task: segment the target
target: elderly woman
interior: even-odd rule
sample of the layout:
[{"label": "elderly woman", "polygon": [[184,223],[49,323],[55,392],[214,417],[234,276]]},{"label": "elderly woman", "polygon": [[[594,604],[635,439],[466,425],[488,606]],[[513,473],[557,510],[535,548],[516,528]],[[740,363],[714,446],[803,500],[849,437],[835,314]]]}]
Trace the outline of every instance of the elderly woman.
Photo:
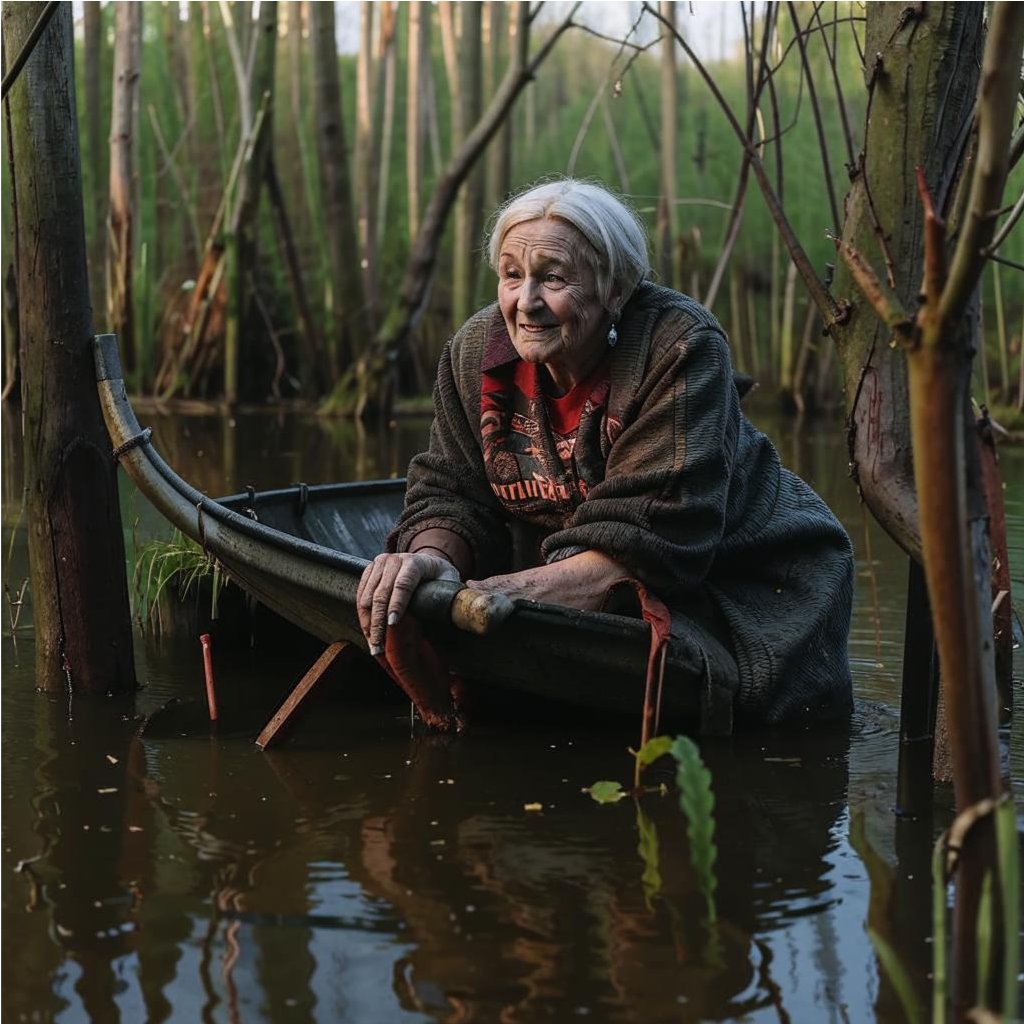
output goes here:
[{"label": "elderly woman", "polygon": [[358,613],[373,654],[382,653],[386,632],[400,622],[415,587],[430,579],[463,580],[476,589],[585,609],[601,609],[610,585],[627,577],[637,580],[672,609],[672,633],[699,647],[699,664],[730,694],[738,717],[771,723],[848,713],[852,700],[847,645],[854,568],[849,538],[824,503],[803,481],[781,467],[775,448],[741,413],[725,334],[712,314],[692,299],[651,282],[644,230],[634,213],[608,191],[589,182],[563,180],[540,185],[513,198],[498,214],[490,237],[489,259],[498,276],[498,301],[472,316],[440,356],[429,449],[411,461],[404,510],[383,554],[370,563],[359,585]]}]

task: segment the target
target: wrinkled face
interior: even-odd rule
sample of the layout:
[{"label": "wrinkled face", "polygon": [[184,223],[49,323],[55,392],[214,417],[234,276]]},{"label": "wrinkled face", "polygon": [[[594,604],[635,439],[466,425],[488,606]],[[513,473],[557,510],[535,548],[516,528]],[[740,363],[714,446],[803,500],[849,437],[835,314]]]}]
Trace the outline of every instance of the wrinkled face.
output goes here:
[{"label": "wrinkled face", "polygon": [[498,263],[499,286],[498,302],[512,342],[519,356],[525,361],[545,364],[558,385],[565,390],[585,377],[607,348],[608,317],[598,297],[595,274],[585,254],[589,244],[580,232],[565,221],[545,218],[524,222],[510,229],[502,240]]}]

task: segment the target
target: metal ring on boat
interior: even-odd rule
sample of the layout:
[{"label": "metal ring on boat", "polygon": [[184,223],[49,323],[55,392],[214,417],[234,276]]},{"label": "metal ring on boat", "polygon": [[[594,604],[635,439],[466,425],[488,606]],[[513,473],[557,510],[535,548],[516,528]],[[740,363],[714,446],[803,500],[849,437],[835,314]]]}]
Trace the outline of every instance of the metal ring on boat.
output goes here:
[{"label": "metal ring on boat", "polygon": [[256,491],[254,485],[248,484],[245,487],[249,501],[249,506],[243,511],[254,521],[258,521],[258,517],[256,511]]},{"label": "metal ring on boat", "polygon": [[149,441],[152,434],[152,429],[147,427],[135,435],[129,438],[112,450],[112,456],[115,461],[134,448]]}]

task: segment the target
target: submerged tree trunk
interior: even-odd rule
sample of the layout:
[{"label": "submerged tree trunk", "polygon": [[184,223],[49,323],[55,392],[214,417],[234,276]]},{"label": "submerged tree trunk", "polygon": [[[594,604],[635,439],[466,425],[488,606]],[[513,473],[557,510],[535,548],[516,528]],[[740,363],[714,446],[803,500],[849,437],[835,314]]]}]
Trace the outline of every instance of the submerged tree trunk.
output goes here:
[{"label": "submerged tree trunk", "polygon": [[141,70],[142,4],[134,0],[125,0],[115,8],[115,29],[113,93],[110,144],[109,210],[107,236],[107,328],[118,336],[128,375],[133,378],[138,365],[138,340],[135,335],[133,284],[133,223],[134,169],[133,152],[135,115]]},{"label": "submerged tree trunk", "polygon": [[[24,427],[24,467],[33,614],[36,640],[36,685],[52,694],[75,692],[111,693],[134,689],[135,681],[124,547],[117,491],[116,467],[99,408],[90,342],[92,333],[87,276],[81,170],[73,72],[73,33],[71,4],[61,4],[9,94],[13,133],[12,143]],[[47,4],[40,1],[3,5],[3,31],[9,51],[18,52]]]},{"label": "submerged tree trunk", "polygon": [[363,307],[358,265],[355,221],[352,205],[350,176],[343,121],[333,3],[312,3],[310,7],[310,27],[313,47],[314,105],[324,221],[328,245],[331,312],[328,345],[334,376],[349,368],[356,353],[356,326]]}]

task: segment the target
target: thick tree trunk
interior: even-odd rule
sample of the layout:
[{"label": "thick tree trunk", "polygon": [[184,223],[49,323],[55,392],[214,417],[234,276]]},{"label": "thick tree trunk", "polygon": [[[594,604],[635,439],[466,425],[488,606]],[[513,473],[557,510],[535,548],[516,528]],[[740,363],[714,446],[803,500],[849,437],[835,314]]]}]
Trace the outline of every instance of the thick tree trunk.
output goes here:
[{"label": "thick tree trunk", "polygon": [[[656,246],[657,266],[663,285],[675,288],[679,283],[675,240],[678,236],[675,200],[677,176],[678,115],[677,102],[676,42],[668,33],[662,43],[661,68],[661,135],[660,180],[656,227]],[[675,0],[660,0],[659,6],[662,17],[674,25],[675,15]]]},{"label": "thick tree trunk", "polygon": [[324,220],[328,246],[331,313],[331,328],[327,331],[334,378],[349,367],[356,353],[357,326],[364,306],[360,287],[355,222],[352,205],[350,176],[343,121],[333,3],[313,3],[310,7],[310,25],[313,48],[314,106]]},{"label": "thick tree trunk", "polygon": [[[915,310],[923,271],[922,212],[916,198],[915,165],[922,165],[940,207],[951,201],[962,160],[977,85],[983,35],[981,5],[941,4],[905,14],[896,5],[870,5],[865,52],[878,55],[865,70],[870,105],[859,169],[847,196],[843,239],[881,269],[887,263],[876,236],[880,226],[893,267],[899,268],[895,288],[906,309]],[[890,348],[891,328],[880,322],[840,260],[832,293],[850,303],[846,322],[833,328],[845,381],[850,459],[855,481],[867,506],[891,536],[920,562],[921,549],[910,442],[910,412],[906,357],[901,350]]]},{"label": "thick tree trunk", "polygon": [[116,5],[112,110],[110,144],[109,208],[107,235],[107,328],[118,336],[128,374],[133,377],[138,365],[138,340],[135,336],[133,282],[133,228],[134,166],[133,153],[135,117],[141,71],[142,4],[134,0],[126,0]]},{"label": "thick tree trunk", "polygon": [[[87,276],[81,172],[73,70],[73,33],[71,4],[61,4],[9,94],[11,112],[22,373],[25,490],[36,650],[36,685],[50,693],[127,691],[135,686],[126,568],[114,463],[98,403],[90,342],[92,333]],[[46,5],[38,1],[3,5],[3,31],[9,52],[18,52]]]}]

